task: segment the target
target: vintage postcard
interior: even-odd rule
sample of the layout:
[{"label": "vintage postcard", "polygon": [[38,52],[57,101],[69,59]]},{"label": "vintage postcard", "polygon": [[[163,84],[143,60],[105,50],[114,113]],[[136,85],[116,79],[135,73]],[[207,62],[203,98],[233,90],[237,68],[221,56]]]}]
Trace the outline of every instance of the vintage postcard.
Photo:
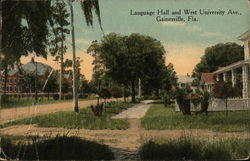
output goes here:
[{"label": "vintage postcard", "polygon": [[250,0],[46,0],[1,0],[0,5],[0,103],[0,160],[249,160],[250,150]]}]

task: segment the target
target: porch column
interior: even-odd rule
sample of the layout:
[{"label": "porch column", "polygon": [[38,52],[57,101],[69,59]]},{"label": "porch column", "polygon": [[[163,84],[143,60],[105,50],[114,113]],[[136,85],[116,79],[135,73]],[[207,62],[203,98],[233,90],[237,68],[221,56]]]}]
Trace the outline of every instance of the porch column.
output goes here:
[{"label": "porch column", "polygon": [[248,89],[249,91],[248,86],[248,65],[243,65],[242,68],[242,75],[243,89],[242,93],[243,97],[244,98],[248,98]]},{"label": "porch column", "polygon": [[216,81],[219,81],[219,74],[216,74]]},{"label": "porch column", "polygon": [[232,86],[234,87],[236,83],[236,72],[233,68],[231,72],[232,74],[232,78],[231,76],[232,80],[231,79],[232,82]]},{"label": "porch column", "polygon": [[226,82],[227,80],[226,76],[226,72],[224,72],[223,75],[223,81]]}]

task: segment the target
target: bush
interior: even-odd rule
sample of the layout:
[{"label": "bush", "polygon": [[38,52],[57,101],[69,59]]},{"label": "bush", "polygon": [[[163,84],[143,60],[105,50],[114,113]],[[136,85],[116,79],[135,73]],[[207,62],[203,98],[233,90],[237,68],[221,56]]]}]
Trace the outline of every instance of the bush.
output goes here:
[{"label": "bush", "polygon": [[9,96],[4,94],[0,96],[1,98],[0,103],[1,105],[9,103]]},{"label": "bush", "polygon": [[212,142],[201,141],[186,137],[184,137],[178,140],[168,140],[167,142],[160,144],[153,141],[149,141],[140,148],[139,153],[142,160],[199,160],[205,160],[203,159],[210,160],[229,160],[243,158],[248,155],[248,144],[246,140],[234,139],[222,141]]},{"label": "bush", "polygon": [[54,96],[53,94],[53,99],[56,100],[60,99],[59,98],[59,94],[55,94]]},{"label": "bush", "polygon": [[[26,145],[22,144],[14,144],[7,138],[2,138],[2,147],[6,155],[13,159],[17,157],[22,160],[37,160],[35,159],[42,160],[109,160],[114,159],[114,155],[111,151],[108,146],[99,144],[94,142],[83,140],[76,137],[71,137],[62,136],[58,137],[44,140],[34,140],[30,143]],[[4,158],[4,157],[1,153],[1,157]]]},{"label": "bush", "polygon": [[79,98],[87,98],[88,96],[88,94],[81,94],[80,93]]},{"label": "bush", "polygon": [[188,88],[182,89],[183,88],[178,88],[176,92],[176,99],[180,109],[184,116],[185,115],[189,115],[191,114],[190,107],[190,101],[189,94],[191,93],[189,89]]}]

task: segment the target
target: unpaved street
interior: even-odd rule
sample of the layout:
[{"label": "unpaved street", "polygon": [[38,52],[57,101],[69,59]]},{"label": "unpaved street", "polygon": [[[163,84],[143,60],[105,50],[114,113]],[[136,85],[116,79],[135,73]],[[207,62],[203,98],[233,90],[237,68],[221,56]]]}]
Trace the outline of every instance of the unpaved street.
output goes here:
[{"label": "unpaved street", "polygon": [[[0,116],[1,124],[7,122],[21,118],[29,117],[32,116],[37,115],[54,112],[63,111],[68,111],[72,110],[73,112],[73,105],[72,101],[67,102],[57,103],[48,104],[33,106],[21,107],[13,108],[1,109],[0,112]],[[96,104],[96,100],[82,100],[84,101],[79,101],[79,108],[84,108],[92,104]],[[117,99],[110,99],[110,101],[114,101]],[[122,98],[119,100],[123,100]]]}]

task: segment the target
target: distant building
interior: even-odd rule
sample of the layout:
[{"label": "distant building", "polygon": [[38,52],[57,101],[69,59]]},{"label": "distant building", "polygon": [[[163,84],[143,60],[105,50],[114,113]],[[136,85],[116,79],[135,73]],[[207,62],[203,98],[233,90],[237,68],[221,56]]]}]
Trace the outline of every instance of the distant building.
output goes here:
[{"label": "distant building", "polygon": [[[20,67],[20,70],[16,67],[10,70],[9,69],[8,76],[6,86],[6,93],[18,93],[22,92],[22,90],[20,84],[21,76],[22,78],[20,71],[30,73],[35,73],[37,67],[37,75],[40,77],[45,75],[45,73],[50,72],[53,68],[50,66],[39,62],[35,63],[31,61],[25,64]],[[5,80],[4,75],[6,75],[2,72],[1,74],[0,72],[0,93],[3,93],[4,89],[4,84]]]},{"label": "distant building", "polygon": [[177,78],[178,78],[177,81],[177,86],[180,88],[184,88],[188,86],[190,86],[191,88],[192,83],[194,79],[195,78],[191,78],[188,74],[186,75],[178,75]]},{"label": "distant building", "polygon": [[210,93],[212,92],[212,89],[215,83],[214,75],[215,77],[214,73],[202,73],[200,82],[200,86],[202,90],[202,91],[206,91]]}]

